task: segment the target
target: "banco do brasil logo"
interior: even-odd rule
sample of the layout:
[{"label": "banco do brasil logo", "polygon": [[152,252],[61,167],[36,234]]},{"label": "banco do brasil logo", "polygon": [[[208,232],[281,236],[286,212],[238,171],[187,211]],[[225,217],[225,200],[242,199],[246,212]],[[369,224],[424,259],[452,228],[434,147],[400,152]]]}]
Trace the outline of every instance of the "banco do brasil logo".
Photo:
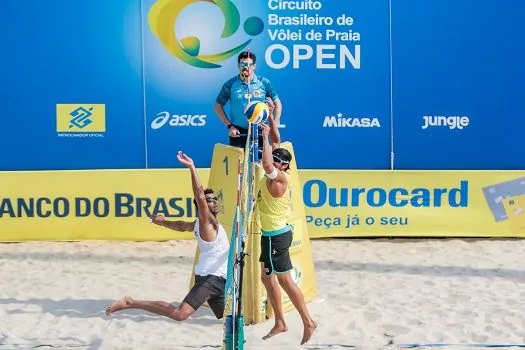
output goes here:
[{"label": "banco do brasil logo", "polygon": [[[247,40],[235,47],[225,51],[213,54],[200,54],[201,48],[200,39],[194,36],[190,36],[179,39],[175,33],[175,26],[178,16],[183,9],[192,4],[200,1],[211,3],[217,6],[223,14],[225,20],[225,24],[220,38],[227,38],[233,35],[238,31],[241,21],[239,11],[235,5],[231,0],[158,0],[151,8],[148,14],[148,19],[149,25],[152,31],[167,51],[185,63],[192,66],[200,68],[218,68],[222,66],[219,63],[239,53],[248,46],[252,39]],[[257,17],[250,17],[244,21],[243,28],[245,33],[251,36],[257,36],[263,31],[264,25],[263,21]],[[210,27],[209,33],[214,34],[214,28]],[[212,23],[203,23],[203,25],[215,25]]]},{"label": "banco do brasil logo", "polygon": [[70,113],[71,118],[69,128],[76,127],[80,129],[82,129],[88,125],[92,123],[92,120],[90,119],[92,115],[93,107],[90,107],[87,109],[83,107],[78,107]]},{"label": "banco do brasil logo", "polygon": [[78,134],[75,137],[82,134],[104,133],[106,131],[105,112],[105,104],[56,104],[56,121],[57,131],[60,136]]}]

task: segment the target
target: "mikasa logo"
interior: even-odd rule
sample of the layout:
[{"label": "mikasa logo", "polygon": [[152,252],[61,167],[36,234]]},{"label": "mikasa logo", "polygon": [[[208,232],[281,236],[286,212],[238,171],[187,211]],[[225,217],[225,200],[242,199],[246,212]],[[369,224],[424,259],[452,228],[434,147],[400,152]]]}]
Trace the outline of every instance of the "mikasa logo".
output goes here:
[{"label": "mikasa logo", "polygon": [[344,117],[342,113],[339,113],[335,116],[325,116],[323,124],[323,128],[345,127],[354,128],[352,127],[363,128],[368,128],[375,127],[380,128],[381,126],[378,118],[372,117],[357,118],[349,117]]}]

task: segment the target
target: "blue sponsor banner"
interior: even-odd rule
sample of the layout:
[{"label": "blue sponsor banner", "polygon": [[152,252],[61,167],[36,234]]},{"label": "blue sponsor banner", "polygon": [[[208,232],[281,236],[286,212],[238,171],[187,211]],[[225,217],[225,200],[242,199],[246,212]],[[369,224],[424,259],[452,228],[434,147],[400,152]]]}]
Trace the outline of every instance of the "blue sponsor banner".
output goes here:
[{"label": "blue sponsor banner", "polygon": [[3,53],[0,57],[3,84],[0,136],[0,147],[3,151],[0,170],[28,170],[118,168],[143,168],[145,162],[144,123],[141,62],[140,0],[113,1],[93,0],[54,0],[21,3],[16,1],[2,1],[0,8],[0,30],[3,34]]},{"label": "blue sponsor banner", "polygon": [[4,67],[0,136],[0,147],[4,150],[0,170],[110,169],[177,168],[176,151],[183,150],[193,157],[198,167],[209,167],[215,143],[228,144],[227,130],[214,111],[214,102],[224,82],[238,74],[237,53],[248,48],[257,56],[256,74],[268,78],[283,104],[281,127],[282,139],[293,143],[300,169],[390,169],[392,149],[395,169],[524,169],[525,153],[521,152],[521,131],[525,129],[525,91],[522,87],[525,76],[525,35],[520,20],[525,8],[523,0],[509,0],[499,3],[487,0],[289,0],[246,1],[242,0],[75,0],[56,0],[49,2],[36,1],[29,6],[6,0],[0,4],[0,32],[5,33],[0,64]]},{"label": "blue sponsor banner", "polygon": [[525,80],[525,32],[520,21],[525,10],[525,2],[518,0],[507,0],[502,2],[462,0],[405,0],[392,2],[392,23],[393,71],[395,163],[397,169],[525,169],[525,153],[520,151],[523,147],[522,134],[525,129],[525,93],[522,85]]},{"label": "blue sponsor banner", "polygon": [[[180,149],[193,156],[197,166],[209,167],[214,143],[228,143],[228,131],[213,111],[215,100],[224,82],[240,73],[236,64],[238,53],[249,48],[257,56],[256,74],[269,78],[283,105],[281,136],[294,144],[299,166],[303,168],[359,168],[382,169],[390,167],[390,143],[389,9],[387,0],[319,1],[241,1],[145,0],[143,8],[147,127],[148,167],[180,167],[174,155]],[[228,115],[229,104],[224,108]]]}]

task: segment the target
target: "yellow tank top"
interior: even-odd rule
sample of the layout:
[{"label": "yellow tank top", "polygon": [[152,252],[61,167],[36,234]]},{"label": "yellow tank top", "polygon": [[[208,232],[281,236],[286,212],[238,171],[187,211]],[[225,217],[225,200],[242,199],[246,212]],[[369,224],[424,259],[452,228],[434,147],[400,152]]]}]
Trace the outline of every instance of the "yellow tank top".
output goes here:
[{"label": "yellow tank top", "polygon": [[262,234],[271,236],[286,232],[288,229],[287,221],[291,212],[290,181],[289,173],[281,172],[286,175],[288,187],[282,197],[274,198],[269,191],[266,183],[268,179],[265,175],[259,182],[259,190],[257,199],[257,203]]}]

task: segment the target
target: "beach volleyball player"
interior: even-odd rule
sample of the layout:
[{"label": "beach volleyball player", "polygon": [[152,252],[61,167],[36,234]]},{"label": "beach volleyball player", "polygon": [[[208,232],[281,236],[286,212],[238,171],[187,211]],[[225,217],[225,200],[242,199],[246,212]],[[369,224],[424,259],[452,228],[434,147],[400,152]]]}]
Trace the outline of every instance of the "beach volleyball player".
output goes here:
[{"label": "beach volleyball player", "polygon": [[[309,314],[302,291],[298,287],[293,280],[290,272],[293,268],[289,250],[293,240],[293,231],[291,226],[287,223],[291,210],[290,171],[291,153],[287,150],[280,147],[280,136],[277,124],[272,117],[272,112],[274,108],[272,101],[268,101],[269,108],[268,125],[262,122],[258,125],[262,132],[263,143],[262,164],[265,175],[260,181],[256,204],[258,209],[261,231],[261,252],[260,259],[262,271],[262,279],[275,314],[275,324],[267,335],[262,338],[267,339],[288,330],[282,309],[280,285],[288,296],[301,316],[304,328],[301,346],[309,341],[317,325]],[[253,118],[253,115],[247,115],[248,118]],[[257,121],[263,119],[258,117]]]},{"label": "beach volleyball player", "polygon": [[179,231],[193,232],[199,248],[198,262],[195,268],[195,284],[178,307],[164,301],[142,301],[126,296],[106,308],[106,315],[110,316],[116,312],[128,309],[140,309],[179,321],[184,321],[206,302],[207,302],[217,319],[223,318],[225,303],[224,297],[226,282],[227,266],[229,251],[229,241],[223,226],[219,222],[217,218],[218,210],[217,199],[212,189],[204,189],[192,159],[183,153],[179,151],[177,157],[180,162],[189,168],[191,176],[195,203],[198,209],[198,218],[192,222],[166,220],[163,215],[153,215],[151,219],[154,224]]}]

